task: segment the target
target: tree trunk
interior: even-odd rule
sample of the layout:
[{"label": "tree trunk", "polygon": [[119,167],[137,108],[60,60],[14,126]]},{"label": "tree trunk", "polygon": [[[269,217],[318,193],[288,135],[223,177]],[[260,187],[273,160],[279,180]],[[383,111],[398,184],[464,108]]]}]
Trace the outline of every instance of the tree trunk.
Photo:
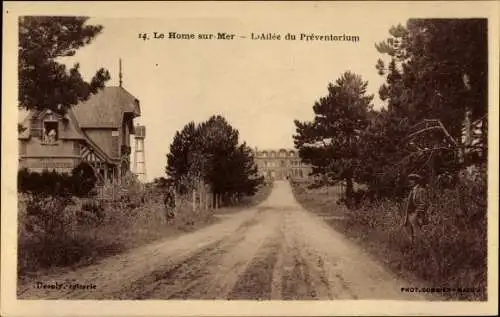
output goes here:
[{"label": "tree trunk", "polygon": [[216,210],[219,209],[219,195],[218,193],[214,193],[215,203],[215,208]]},{"label": "tree trunk", "polygon": [[192,195],[192,199],[193,211],[196,211],[196,190],[193,190]]},{"label": "tree trunk", "polygon": [[353,181],[351,177],[348,177],[344,180],[346,180],[346,199],[349,200],[353,197],[354,190],[353,185]]},{"label": "tree trunk", "polygon": [[205,205],[205,210],[208,210],[209,208],[209,193],[205,188],[204,194],[205,202],[204,207]]}]

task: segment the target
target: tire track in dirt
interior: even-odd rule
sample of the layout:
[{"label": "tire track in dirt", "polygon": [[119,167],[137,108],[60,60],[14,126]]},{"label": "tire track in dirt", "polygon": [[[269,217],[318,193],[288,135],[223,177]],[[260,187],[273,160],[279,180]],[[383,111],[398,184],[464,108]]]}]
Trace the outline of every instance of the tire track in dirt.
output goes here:
[{"label": "tire track in dirt", "polygon": [[260,222],[250,229],[245,235],[245,239],[239,244],[235,245],[216,262],[218,264],[210,266],[210,274],[211,278],[204,293],[198,298],[205,299],[226,299],[230,298],[231,294],[234,294],[233,290],[239,282],[242,275],[251,270],[249,266],[259,253],[266,241],[272,240],[272,236],[275,230],[276,216],[272,209],[266,208],[261,208],[258,217]]},{"label": "tire track in dirt", "polygon": [[[321,235],[321,231],[314,227],[314,231],[307,230],[308,218],[309,215],[305,214],[300,210],[296,210],[289,214],[289,227],[287,231],[295,233],[290,238],[293,242],[295,252],[296,256],[299,260],[299,264],[308,274],[309,287],[313,289],[304,299],[330,300],[333,299],[356,299],[357,297],[351,290],[341,277],[342,268],[338,264],[330,259],[328,253],[320,252],[315,244],[311,244],[309,240],[309,236]],[[332,247],[336,246],[336,241],[323,237],[325,241],[330,242]]]},{"label": "tire track in dirt", "polygon": [[302,244],[300,239],[295,242],[296,248],[296,257],[300,266],[307,274],[307,285],[309,286],[307,295],[309,299],[324,300],[334,299],[333,291],[327,278],[323,258],[312,253]]},{"label": "tire track in dirt", "polygon": [[281,297],[285,300],[302,300],[325,299],[329,299],[329,289],[315,271],[313,267],[308,263],[303,244],[297,236],[297,225],[294,220],[295,210],[289,209],[284,211],[284,226],[283,230],[284,234],[283,261],[282,267],[277,267],[276,270],[283,270],[281,277],[283,287]]},{"label": "tire track in dirt", "polygon": [[131,289],[129,293],[123,295],[126,299],[138,295],[137,299],[143,298],[154,299],[185,299],[189,298],[206,299],[226,299],[242,273],[246,271],[249,262],[254,258],[254,254],[260,249],[262,243],[273,230],[268,225],[273,222],[268,219],[272,214],[266,213],[266,209],[260,208],[252,219],[239,228],[234,234],[198,252],[188,259],[170,268],[166,266],[158,270],[151,275],[137,281],[135,289]]},{"label": "tire track in dirt", "polygon": [[280,212],[280,218],[279,233],[278,238],[279,243],[276,243],[280,246],[276,249],[276,259],[272,274],[270,298],[272,300],[281,300],[283,291],[283,271],[284,263],[285,259],[284,258],[287,251],[285,241],[285,226],[284,217],[285,213],[282,209]]},{"label": "tire track in dirt", "polygon": [[[198,283],[202,282],[201,280],[207,273],[204,266],[200,265],[203,259],[210,259],[219,251],[222,241],[218,241],[190,255],[185,261],[174,263],[167,263],[149,274],[135,281],[128,287],[119,291],[118,293],[112,296],[121,299],[157,299],[161,298],[166,299],[174,298],[177,293],[191,289]],[[158,290],[169,288],[169,291],[155,296]]]},{"label": "tire track in dirt", "polygon": [[262,300],[271,299],[273,277],[274,269],[278,260],[279,251],[282,243],[281,230],[278,229],[281,224],[281,216],[279,210],[268,211],[275,214],[269,220],[272,225],[270,236],[266,237],[250,262],[247,266],[245,271],[241,274],[234,287],[228,296],[229,299],[251,299]]}]

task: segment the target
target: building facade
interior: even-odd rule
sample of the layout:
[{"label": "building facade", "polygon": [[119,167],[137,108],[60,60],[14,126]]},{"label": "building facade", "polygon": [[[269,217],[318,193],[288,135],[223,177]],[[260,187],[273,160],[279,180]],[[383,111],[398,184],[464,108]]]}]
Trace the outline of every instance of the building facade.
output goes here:
[{"label": "building facade", "polygon": [[267,179],[273,179],[278,180],[287,179],[304,179],[309,178],[309,175],[312,170],[311,166],[303,163],[300,158],[296,149],[259,149],[255,148],[254,153],[255,161],[259,170],[259,174]]},{"label": "building facade", "polygon": [[63,116],[50,110],[36,111],[30,111],[20,124],[19,141],[19,167],[38,172],[45,170],[69,173],[83,160],[93,167],[99,183],[112,182],[119,182],[130,170],[130,135],[135,133],[133,119],[141,115],[139,100],[121,87],[106,87],[90,97],[87,101],[78,104],[71,108]]}]

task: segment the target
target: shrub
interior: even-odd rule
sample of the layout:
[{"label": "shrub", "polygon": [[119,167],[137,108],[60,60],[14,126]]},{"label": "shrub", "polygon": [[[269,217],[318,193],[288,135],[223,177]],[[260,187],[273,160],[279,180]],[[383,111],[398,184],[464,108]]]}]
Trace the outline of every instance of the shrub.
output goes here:
[{"label": "shrub", "polygon": [[55,196],[67,196],[72,195],[80,197],[88,196],[91,191],[95,186],[97,179],[92,168],[87,163],[83,162],[74,168],[71,175],[64,173],[58,173],[54,171],[43,170],[42,173],[31,172],[26,169],[19,170],[18,175],[18,192],[41,194]]},{"label": "shrub", "polygon": [[72,190],[73,194],[80,197],[88,195],[95,186],[97,178],[91,166],[88,163],[82,162],[72,170],[72,174],[71,178],[72,182]]},{"label": "shrub", "polygon": [[29,268],[48,265],[49,263],[56,264],[60,262],[59,257],[64,256],[66,250],[62,249],[54,249],[54,245],[57,245],[59,241],[63,241],[70,238],[75,226],[75,215],[66,207],[72,203],[66,197],[56,197],[39,194],[28,196],[24,202],[20,202],[21,208],[19,214],[19,259],[20,272]]},{"label": "shrub", "polygon": [[53,236],[59,236],[63,235],[67,232],[67,228],[71,226],[73,215],[69,215],[65,213],[65,208],[72,202],[64,197],[37,195],[33,195],[28,201],[26,207],[26,217],[29,219],[33,229],[41,230],[45,237],[49,238]]},{"label": "shrub", "polygon": [[[479,287],[486,290],[486,224],[485,191],[481,194],[480,184],[463,179],[457,188],[444,190],[433,202],[419,230],[418,241],[415,246],[409,248],[408,242],[394,220],[401,219],[402,206],[388,201],[373,208],[365,208],[360,213],[364,215],[372,232],[386,233],[387,242],[391,242],[393,250],[405,255],[399,265],[424,279],[437,285],[456,287]],[[390,241],[391,237],[399,237],[397,241]]]},{"label": "shrub", "polygon": [[116,241],[105,241],[92,233],[100,226],[105,218],[104,207],[101,202],[86,198],[82,199],[38,194],[24,194],[19,197],[18,253],[18,267],[20,276],[48,267],[73,265],[82,261],[106,254],[110,250],[117,250],[121,248]]},{"label": "shrub", "polygon": [[84,199],[81,206],[79,219],[80,223],[91,224],[97,225],[103,222],[105,216],[103,203],[97,200],[93,199]]},{"label": "shrub", "polygon": [[71,183],[70,176],[64,173],[60,174],[53,171],[44,170],[42,173],[30,172],[26,169],[21,169],[18,173],[18,188],[19,192],[37,193],[47,195],[55,195],[64,196],[71,193]]}]

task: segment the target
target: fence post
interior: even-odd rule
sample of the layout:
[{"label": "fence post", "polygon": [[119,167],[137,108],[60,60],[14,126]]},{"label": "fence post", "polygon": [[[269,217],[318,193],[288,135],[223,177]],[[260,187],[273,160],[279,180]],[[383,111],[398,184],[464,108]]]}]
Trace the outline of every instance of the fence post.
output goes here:
[{"label": "fence post", "polygon": [[204,191],[205,195],[204,193],[205,203],[205,210],[208,210],[208,197],[209,199],[208,190],[207,192],[206,187]]},{"label": "fence post", "polygon": [[193,189],[192,195],[192,199],[193,211],[196,211],[196,190]]}]

